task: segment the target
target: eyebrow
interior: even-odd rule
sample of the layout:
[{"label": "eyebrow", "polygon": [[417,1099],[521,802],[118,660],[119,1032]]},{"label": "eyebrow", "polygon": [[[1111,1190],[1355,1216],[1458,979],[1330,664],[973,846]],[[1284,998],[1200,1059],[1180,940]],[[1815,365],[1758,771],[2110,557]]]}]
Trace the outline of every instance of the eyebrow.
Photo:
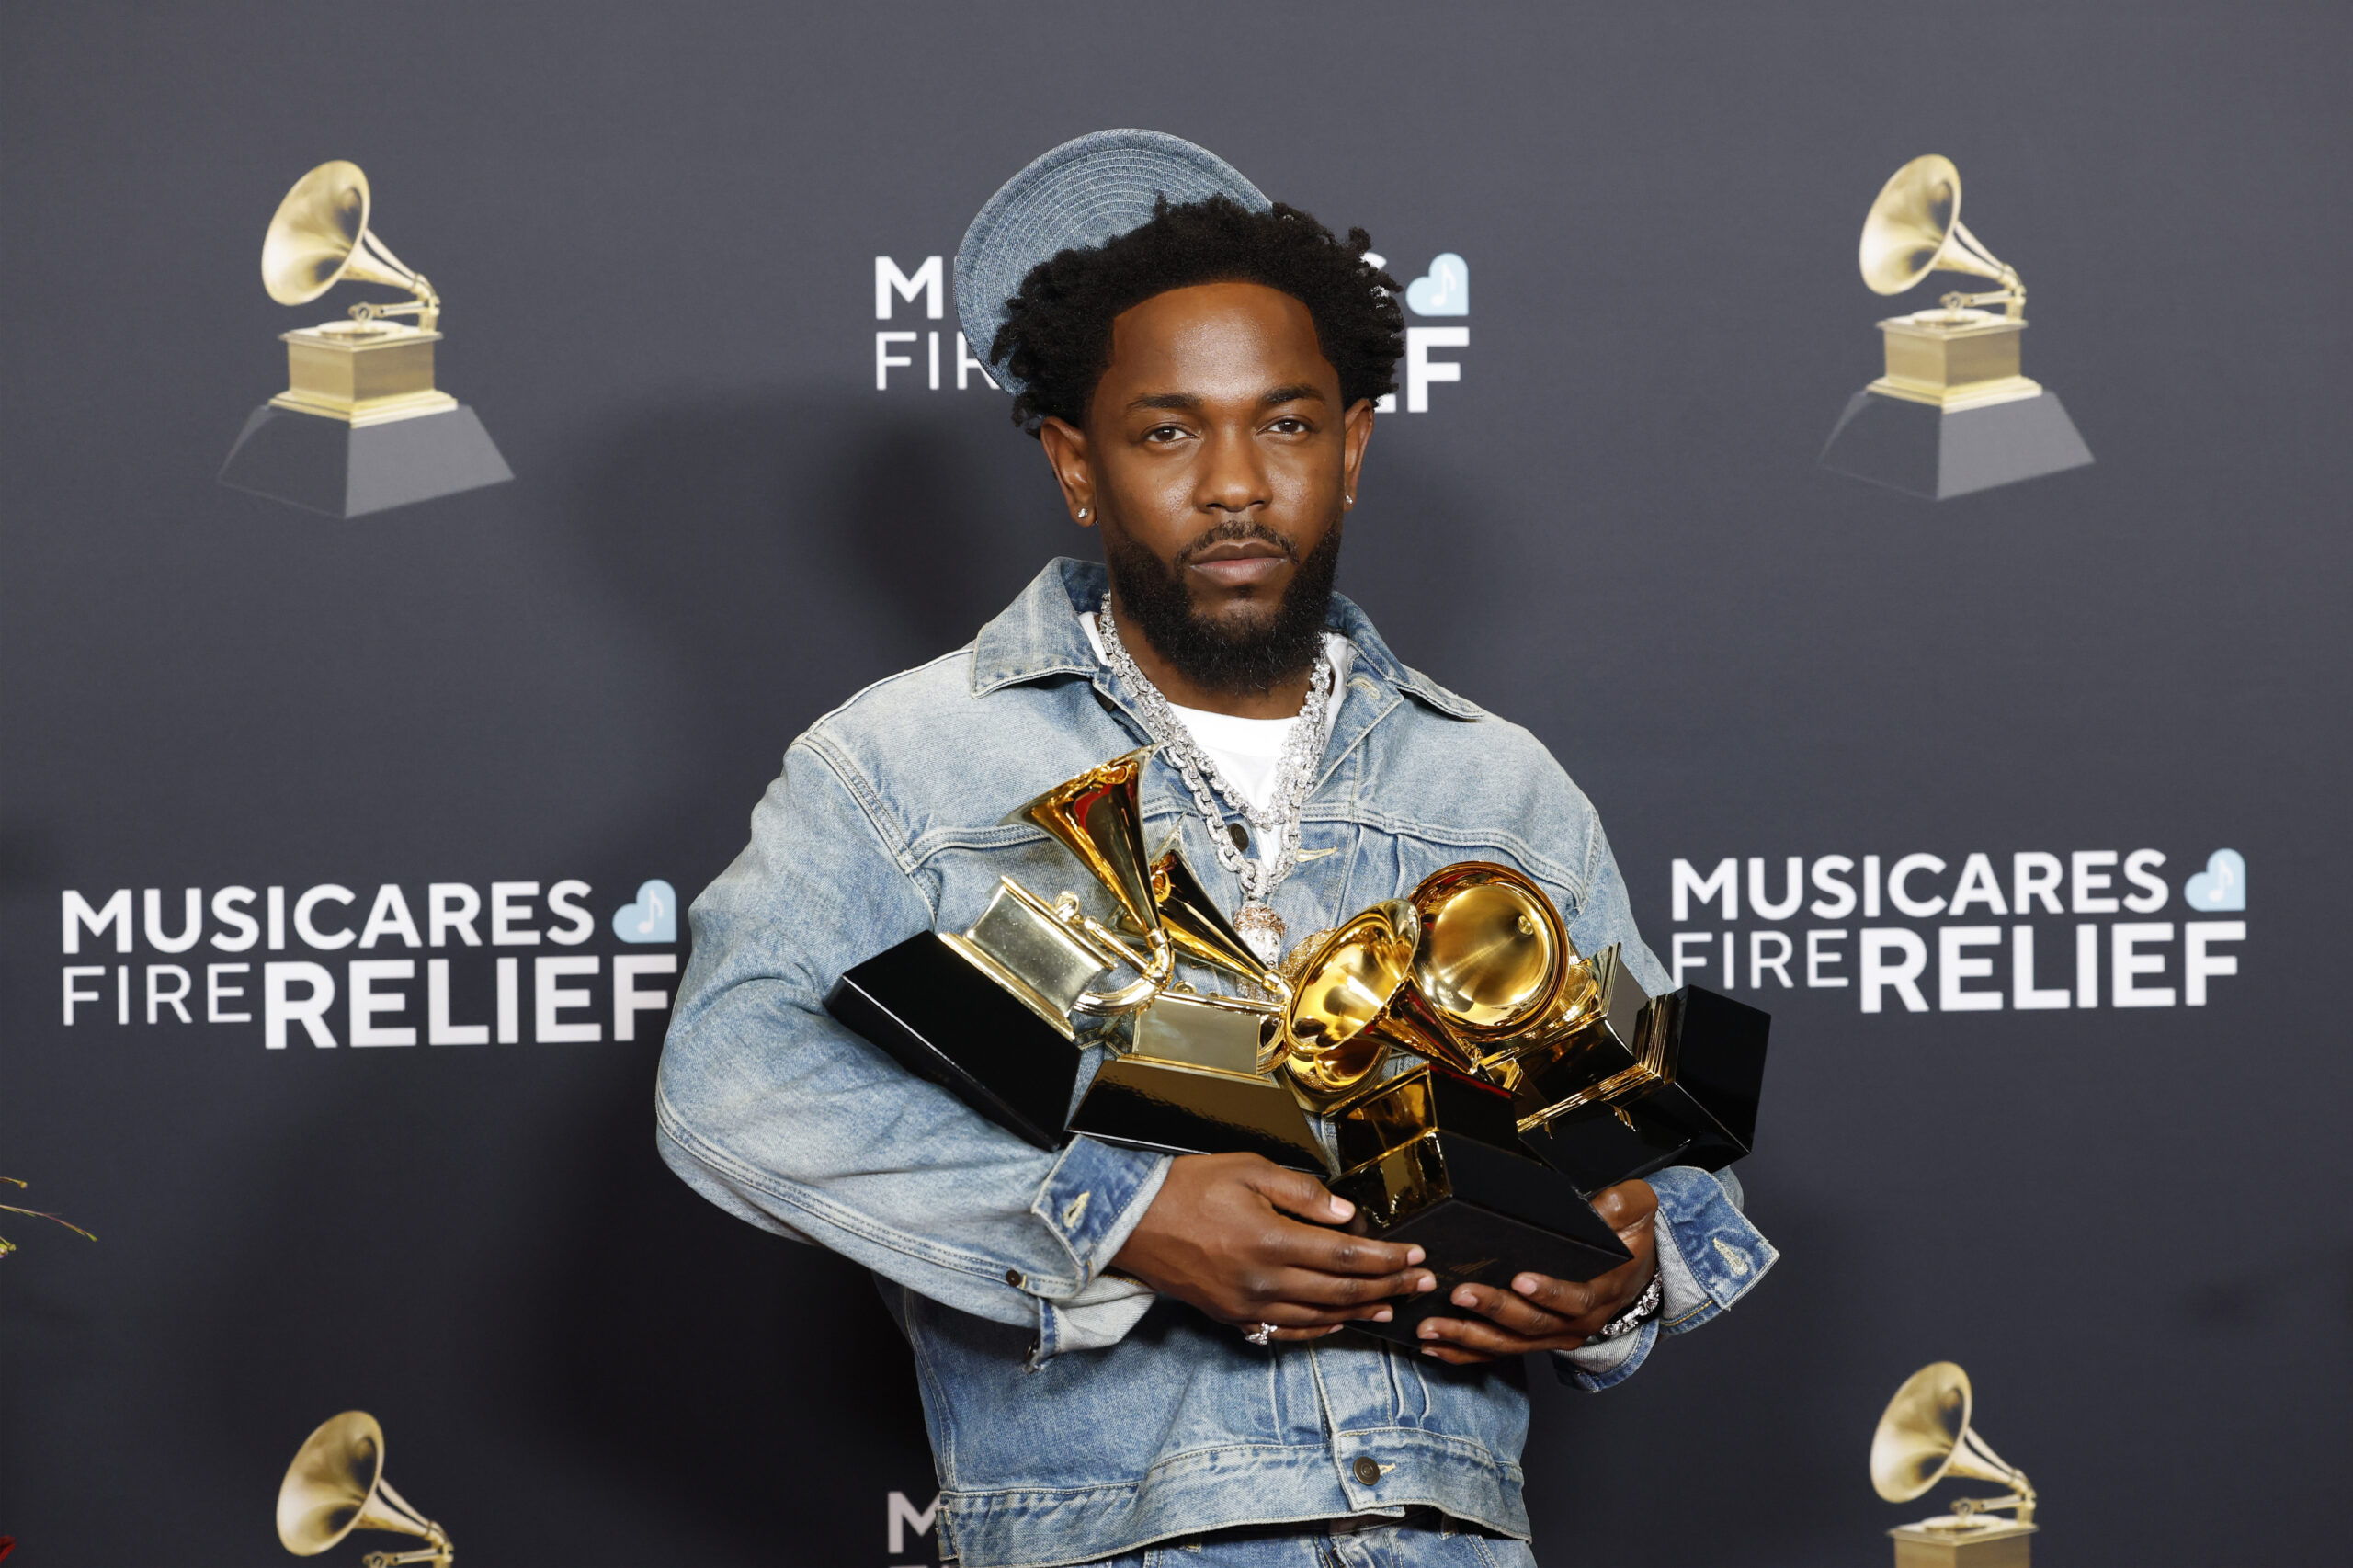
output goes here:
[{"label": "eyebrow", "polygon": [[[1199,410],[1203,402],[1198,395],[1179,392],[1141,394],[1127,406],[1131,410],[1154,409],[1189,412]],[[1297,401],[1324,401],[1320,391],[1308,382],[1273,387],[1260,400],[1261,407],[1272,407]]]}]

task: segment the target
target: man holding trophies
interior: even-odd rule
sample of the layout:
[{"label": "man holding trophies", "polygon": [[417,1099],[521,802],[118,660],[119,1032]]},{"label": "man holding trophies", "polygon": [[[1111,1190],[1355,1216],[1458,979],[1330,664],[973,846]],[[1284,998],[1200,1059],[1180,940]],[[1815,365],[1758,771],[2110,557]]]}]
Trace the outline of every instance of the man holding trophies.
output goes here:
[{"label": "man holding trophies", "polygon": [[[1562,1378],[1596,1391],[1631,1376],[1661,1334],[1697,1327],[1754,1286],[1778,1255],[1743,1216],[1732,1177],[1681,1164],[1586,1193],[1610,1256],[1587,1278],[1552,1278],[1507,1257],[1490,1281],[1440,1282],[1441,1261],[1332,1190],[1347,1161],[1166,1152],[1089,1136],[1017,1137],[835,1020],[827,997],[878,953],[982,928],[1011,886],[1073,888],[1069,841],[1006,813],[1120,757],[1145,838],[1204,889],[1232,959],[1223,969],[1154,960],[1154,994],[1265,1013],[1267,1040],[1309,1040],[1262,998],[1320,985],[1297,963],[1370,903],[1411,944],[1414,895],[1445,868],[1476,862],[1546,902],[1517,932],[1559,931],[1567,958],[1608,952],[1637,1000],[1665,991],[1592,808],[1536,739],[1406,667],[1332,582],[1366,449],[1404,341],[1394,283],[1363,259],[1369,242],[1268,200],[1221,159],[1173,136],[1121,130],[1066,142],[1017,175],[976,217],[956,261],[963,328],[1043,449],[1072,520],[1100,534],[1104,565],[1056,560],[967,646],[861,692],[796,740],[754,816],[751,846],[692,907],[695,946],[663,1059],[657,1112],[663,1156],[698,1192],[757,1226],[832,1248],[870,1267],[915,1350],[941,1487],[941,1551],[971,1568],[1134,1560],[1157,1542],[1217,1564],[1529,1562],[1519,1460],[1528,1418],[1520,1357],[1544,1351]],[[1037,917],[1106,956],[1131,950],[1157,915],[1084,885]],[[1003,981],[1063,1033],[1035,1025],[1078,1085],[1131,1045],[1121,1033],[1069,1027],[1017,981]],[[1301,1101],[1327,1146],[1354,1101],[1334,1093]],[[1415,1064],[1403,1050],[1361,1071],[1368,1088]],[[1483,1090],[1466,1054],[1445,1093]]]}]

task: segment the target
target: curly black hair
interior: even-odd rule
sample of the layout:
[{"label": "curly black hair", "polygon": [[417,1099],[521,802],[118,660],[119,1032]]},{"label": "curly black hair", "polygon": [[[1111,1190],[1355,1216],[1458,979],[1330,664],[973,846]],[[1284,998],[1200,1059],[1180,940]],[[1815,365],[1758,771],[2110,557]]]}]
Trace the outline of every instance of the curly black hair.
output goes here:
[{"label": "curly black hair", "polygon": [[1165,291],[1211,282],[1253,282],[1292,295],[1308,307],[1324,355],[1338,373],[1343,406],[1392,392],[1404,332],[1396,280],[1362,260],[1371,242],[1364,229],[1350,229],[1344,242],[1311,215],[1279,202],[1260,212],[1221,194],[1179,207],[1159,199],[1151,221],[1096,247],[1065,249],[1031,270],[1006,306],[1006,319],[990,352],[1027,386],[1015,401],[1013,419],[1033,436],[1048,415],[1083,427],[1095,389],[1109,362],[1112,322],[1120,312]]}]

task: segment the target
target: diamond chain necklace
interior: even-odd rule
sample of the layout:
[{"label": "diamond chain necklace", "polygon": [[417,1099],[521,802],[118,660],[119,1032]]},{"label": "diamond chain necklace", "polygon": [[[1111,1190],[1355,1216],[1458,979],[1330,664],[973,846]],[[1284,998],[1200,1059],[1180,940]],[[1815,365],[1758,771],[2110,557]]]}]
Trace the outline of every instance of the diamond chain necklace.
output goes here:
[{"label": "diamond chain necklace", "polygon": [[[1113,673],[1128,687],[1146,729],[1164,758],[1180,772],[1207,826],[1220,865],[1239,878],[1245,901],[1234,918],[1235,929],[1270,968],[1280,953],[1285,924],[1267,901],[1273,892],[1296,868],[1304,804],[1324,744],[1324,722],[1335,676],[1332,661],[1320,642],[1303,707],[1287,733],[1267,807],[1256,806],[1224,778],[1161,692],[1136,665],[1120,640],[1108,596],[1098,611],[1098,627]],[[1243,853],[1245,835],[1238,824],[1228,824],[1218,796],[1273,841],[1276,852],[1270,860],[1255,860]]]}]

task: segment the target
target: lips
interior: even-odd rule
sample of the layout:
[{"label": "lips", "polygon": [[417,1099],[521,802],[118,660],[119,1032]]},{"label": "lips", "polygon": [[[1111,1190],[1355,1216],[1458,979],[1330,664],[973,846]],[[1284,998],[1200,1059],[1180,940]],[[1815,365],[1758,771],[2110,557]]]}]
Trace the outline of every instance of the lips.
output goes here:
[{"label": "lips", "polygon": [[1247,540],[1222,541],[1195,554],[1188,562],[1188,569],[1223,588],[1237,589],[1268,583],[1288,565],[1290,558],[1264,540]]},{"label": "lips", "polygon": [[1187,562],[1188,569],[1223,587],[1235,588],[1255,585],[1270,581],[1289,564],[1291,557],[1278,545],[1263,539],[1224,540],[1191,553]]}]

